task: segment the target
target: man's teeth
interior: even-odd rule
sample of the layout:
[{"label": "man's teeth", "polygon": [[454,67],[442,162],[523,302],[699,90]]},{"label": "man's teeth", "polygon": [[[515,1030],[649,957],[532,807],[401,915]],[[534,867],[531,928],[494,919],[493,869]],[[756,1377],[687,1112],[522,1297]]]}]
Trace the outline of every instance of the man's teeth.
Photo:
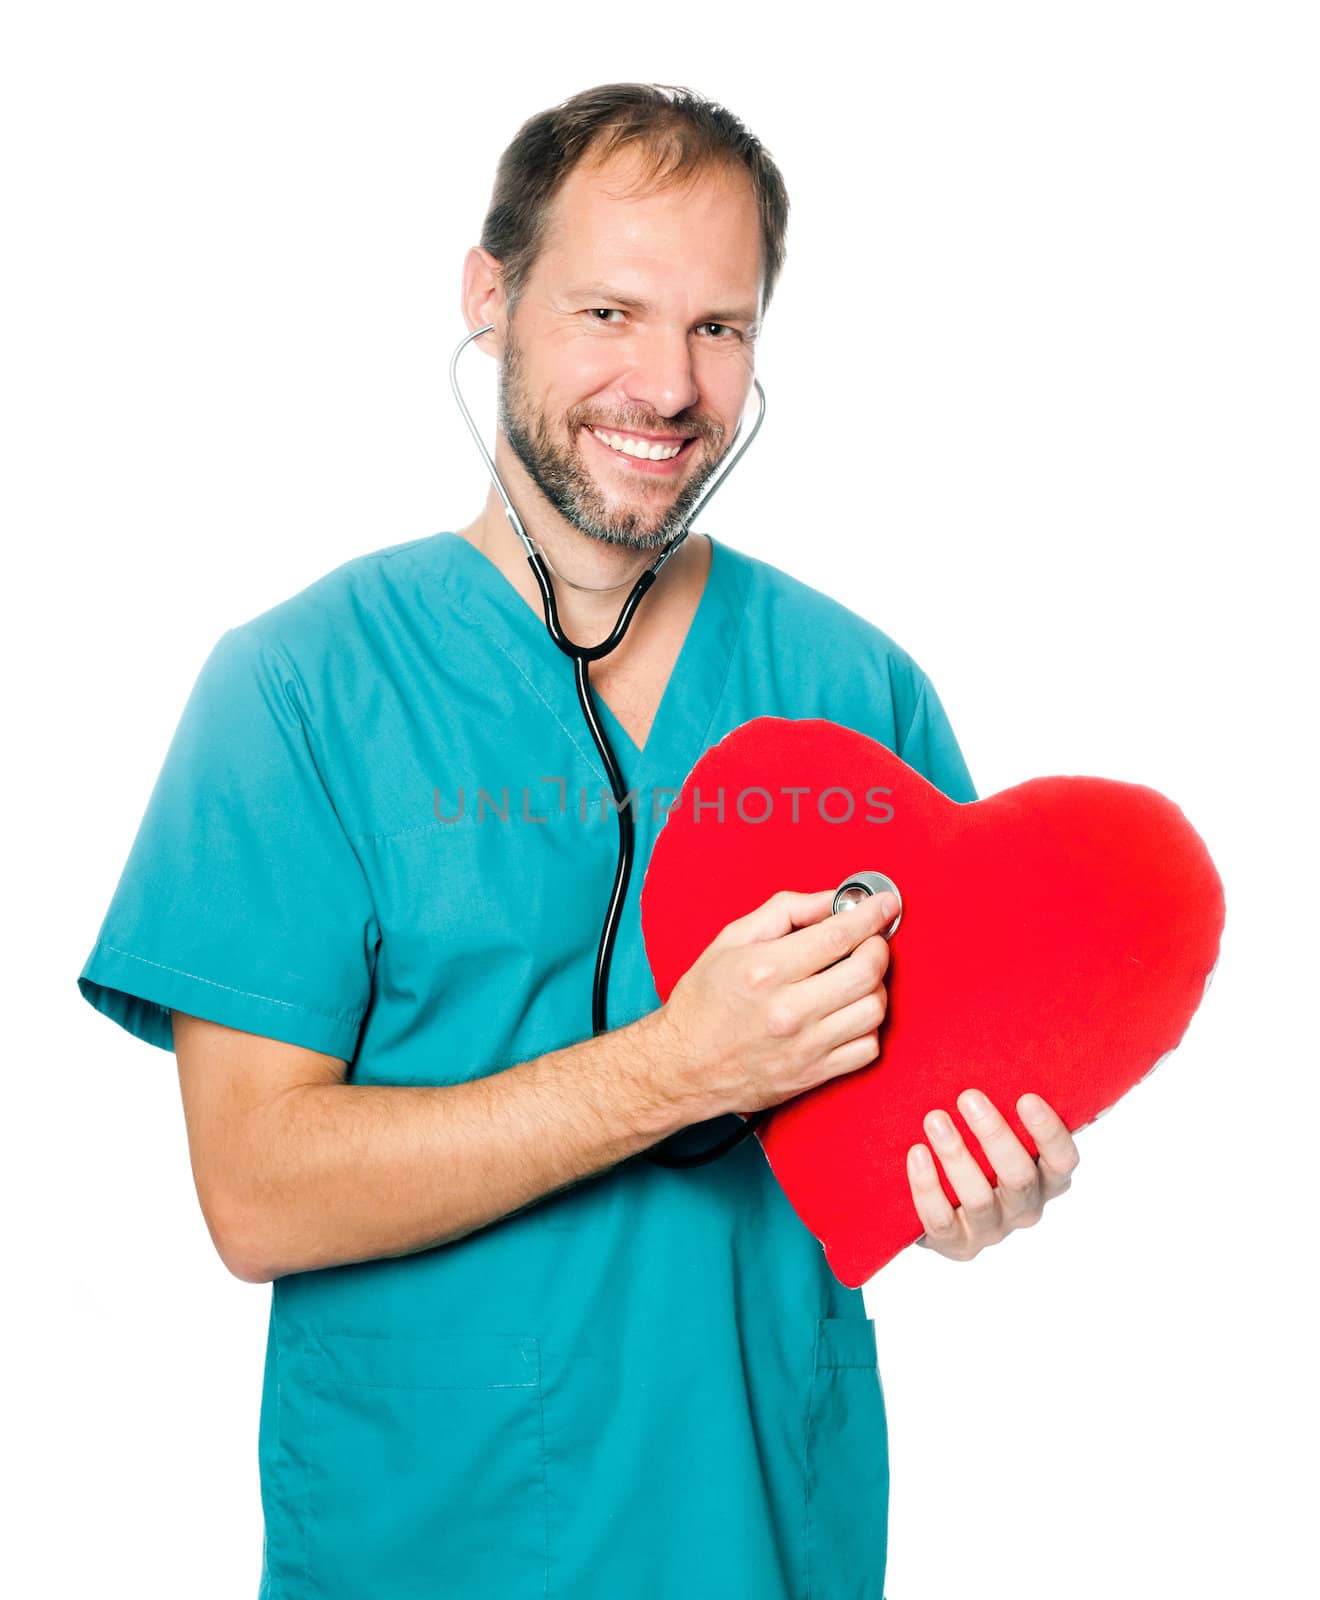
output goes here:
[{"label": "man's teeth", "polygon": [[683,445],[665,446],[659,443],[648,444],[644,441],[623,437],[618,434],[607,433],[593,427],[590,431],[613,449],[636,457],[640,459],[663,460],[671,459],[679,453]]}]

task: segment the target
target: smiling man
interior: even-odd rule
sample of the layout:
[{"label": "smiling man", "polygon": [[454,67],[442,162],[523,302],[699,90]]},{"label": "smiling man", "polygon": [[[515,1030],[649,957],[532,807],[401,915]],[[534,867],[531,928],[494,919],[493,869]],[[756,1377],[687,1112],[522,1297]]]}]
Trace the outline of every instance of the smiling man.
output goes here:
[{"label": "smiling man", "polygon": [[[220,638],[201,669],[79,987],[89,1002],[145,1041],[176,1052],[196,1189],[218,1253],[240,1279],[273,1284],[259,1440],[266,1600],[740,1595],[765,1600],[883,1596],[890,1469],[875,1334],[860,1291],[839,1285],[751,1139],[689,1170],[644,1159],[660,1142],[772,1104],[875,1059],[885,1000],[884,906],[829,917],[831,886],[791,885],[727,926],[659,1007],[639,931],[638,892],[665,807],[703,751],[753,716],[828,717],[879,739],[959,802],[976,795],[934,686],[889,634],[758,558],[694,532],[663,566],[618,649],[591,668],[590,688],[636,805],[636,858],[609,977],[609,1029],[591,1037],[591,989],[600,923],[615,871],[615,812],[567,660],[547,634],[537,583],[494,489],[470,525],[364,554]],[[623,83],[589,90],[527,121],[502,157],[482,237],[463,267],[462,316],[500,371],[496,463],[529,535],[549,562],[563,628],[586,644],[606,638],[635,579],[683,529],[734,441],[752,385],[757,335],[783,262],[788,198],[769,154],[730,112],[685,90]],[[950,1207],[924,1144],[912,1150],[911,1189],[927,1246],[960,1261],[1036,1219],[1077,1162],[1066,1128],[1048,1107],[1024,1096],[1040,1162],[969,1092],[960,1101],[1001,1178],[993,1188],[934,1107],[926,1127],[962,1204]]]}]

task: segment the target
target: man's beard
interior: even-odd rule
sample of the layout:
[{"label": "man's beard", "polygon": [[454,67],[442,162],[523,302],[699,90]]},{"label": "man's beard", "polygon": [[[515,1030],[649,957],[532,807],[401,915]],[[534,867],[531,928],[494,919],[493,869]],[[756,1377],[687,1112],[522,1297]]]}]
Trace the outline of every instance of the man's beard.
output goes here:
[{"label": "man's beard", "polygon": [[[648,507],[646,485],[653,481],[662,495],[673,493],[666,482],[637,473],[637,505],[614,509],[580,459],[578,439],[584,408],[574,408],[567,414],[565,430],[560,434],[545,415],[536,413],[523,386],[523,365],[519,346],[510,336],[499,374],[498,411],[500,428],[527,473],[551,505],[577,531],[605,543],[643,551],[663,548],[684,528],[708,480],[719,465],[724,428],[701,417],[670,419],[674,431],[698,435],[691,450],[706,450],[707,457],[665,506]],[[662,425],[638,430],[646,432],[663,432]]]}]

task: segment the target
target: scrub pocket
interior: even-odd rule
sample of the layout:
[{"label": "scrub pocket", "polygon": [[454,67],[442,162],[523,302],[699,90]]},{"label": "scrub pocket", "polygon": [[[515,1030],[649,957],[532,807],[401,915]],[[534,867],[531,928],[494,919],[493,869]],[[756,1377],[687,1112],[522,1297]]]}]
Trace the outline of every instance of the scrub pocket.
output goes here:
[{"label": "scrub pocket", "polygon": [[878,1366],[874,1318],[852,1317],[817,1319],[806,1445],[806,1594],[809,1600],[882,1600],[887,1551],[889,1476],[887,1420]]},{"label": "scrub pocket", "polygon": [[311,1409],[304,1505],[307,1593],[323,1600],[432,1600],[449,1595],[505,1600],[544,1600],[547,1584],[547,1512],[541,1414],[540,1344],[538,1338],[499,1334],[420,1338],[326,1334],[310,1338],[306,1353]]}]

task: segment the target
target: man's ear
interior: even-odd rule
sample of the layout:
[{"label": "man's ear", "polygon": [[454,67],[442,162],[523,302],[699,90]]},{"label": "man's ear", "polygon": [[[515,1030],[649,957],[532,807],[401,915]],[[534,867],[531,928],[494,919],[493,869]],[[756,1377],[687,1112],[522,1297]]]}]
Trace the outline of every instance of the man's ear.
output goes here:
[{"label": "man's ear", "polygon": [[480,245],[474,245],[468,251],[464,261],[461,296],[461,313],[470,332],[491,323],[495,331],[476,343],[489,355],[502,357],[504,352],[507,322],[502,263]]}]

